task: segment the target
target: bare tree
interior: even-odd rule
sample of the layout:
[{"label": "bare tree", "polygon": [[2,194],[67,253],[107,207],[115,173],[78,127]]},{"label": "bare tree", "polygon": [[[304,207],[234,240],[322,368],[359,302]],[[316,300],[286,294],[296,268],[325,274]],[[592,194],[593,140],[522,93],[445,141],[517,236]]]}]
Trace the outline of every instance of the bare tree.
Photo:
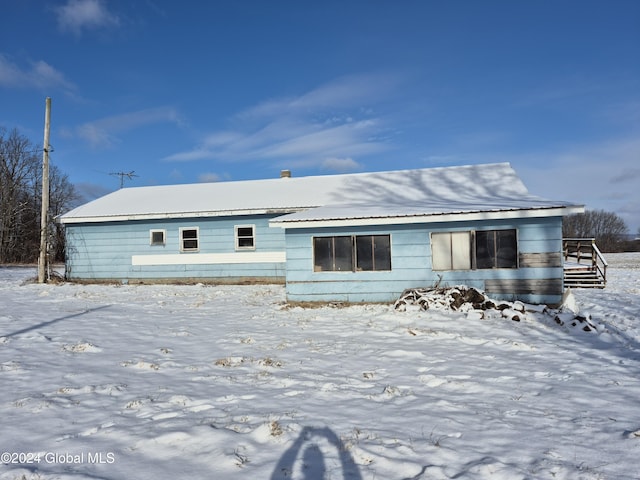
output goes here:
[{"label": "bare tree", "polygon": [[564,218],[563,225],[563,236],[566,238],[595,238],[596,243],[601,250],[605,252],[612,252],[619,251],[622,247],[625,237],[628,232],[628,228],[624,220],[615,213],[602,210],[587,210],[585,213],[570,215]]},{"label": "bare tree", "polygon": [[[38,258],[40,243],[40,233],[42,166],[40,159],[41,149],[32,143],[15,129],[8,133],[5,129],[0,127],[0,263],[32,263]],[[52,252],[56,259],[60,260],[59,253],[64,251],[64,238],[53,221],[54,217],[67,209],[76,198],[75,190],[65,175],[61,174],[57,168],[53,167],[50,172],[50,214],[49,228],[52,240]]]},{"label": "bare tree", "polygon": [[51,261],[64,261],[66,244],[65,242],[64,227],[55,221],[55,218],[64,213],[79,200],[79,196],[74,186],[70,182],[67,175],[62,173],[55,165],[50,168],[50,219],[49,223],[50,235],[50,249]]},{"label": "bare tree", "polygon": [[20,253],[23,249],[22,243],[25,239],[24,235],[33,216],[31,197],[38,170],[38,158],[34,147],[27,138],[20,135],[15,129],[6,135],[5,129],[0,129],[0,263],[20,261]]}]

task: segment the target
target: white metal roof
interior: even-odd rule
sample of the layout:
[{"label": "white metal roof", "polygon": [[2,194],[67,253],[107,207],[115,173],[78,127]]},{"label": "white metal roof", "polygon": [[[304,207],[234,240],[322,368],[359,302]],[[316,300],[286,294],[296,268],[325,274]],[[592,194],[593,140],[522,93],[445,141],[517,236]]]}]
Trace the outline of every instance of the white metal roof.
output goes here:
[{"label": "white metal roof", "polygon": [[62,223],[78,223],[171,218],[183,218],[270,213],[283,213],[274,223],[281,226],[294,227],[310,222],[372,218],[410,218],[438,215],[493,211],[565,208],[571,204],[532,197],[509,163],[490,164],[350,174],[159,186],[124,188],[76,208],[60,217]]},{"label": "white metal roof", "polygon": [[406,208],[390,205],[339,205],[323,207],[277,217],[270,222],[271,226],[290,228],[301,228],[339,226],[401,224],[495,219],[558,216],[584,212],[583,206],[561,202],[545,201],[532,196],[519,201],[508,201],[490,204],[468,204],[457,202],[446,205],[424,203],[406,206]]}]

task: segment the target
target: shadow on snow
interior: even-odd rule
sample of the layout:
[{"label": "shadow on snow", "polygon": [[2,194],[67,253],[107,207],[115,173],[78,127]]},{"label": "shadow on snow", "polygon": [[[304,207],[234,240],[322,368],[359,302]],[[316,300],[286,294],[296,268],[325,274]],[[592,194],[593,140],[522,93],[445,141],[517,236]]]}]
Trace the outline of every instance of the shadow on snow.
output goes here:
[{"label": "shadow on snow", "polygon": [[40,329],[62,321],[82,316],[86,314],[112,307],[109,305],[105,305],[103,306],[85,310],[81,312],[65,316],[50,320],[15,331],[6,335],[0,335],[2,337],[13,337],[25,333]]},{"label": "shadow on snow", "polygon": [[318,480],[326,478],[327,468],[325,460],[325,455],[330,453],[333,458],[337,452],[340,462],[341,478],[356,480],[362,480],[362,477],[351,455],[343,443],[329,427],[322,428],[304,427],[297,439],[289,449],[282,455],[271,476],[271,480],[290,479],[294,475],[294,471],[299,471],[305,480]]}]

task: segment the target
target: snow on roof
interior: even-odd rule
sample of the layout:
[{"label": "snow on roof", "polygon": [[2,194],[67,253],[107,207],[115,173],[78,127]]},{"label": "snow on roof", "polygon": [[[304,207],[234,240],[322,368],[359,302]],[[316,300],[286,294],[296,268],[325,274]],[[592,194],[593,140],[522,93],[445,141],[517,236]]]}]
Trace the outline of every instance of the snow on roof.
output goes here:
[{"label": "snow on roof", "polygon": [[335,175],[145,187],[124,188],[76,208],[60,217],[61,223],[76,223],[171,218],[179,218],[270,213],[290,214],[279,218],[283,225],[294,222],[369,217],[396,217],[490,210],[534,209],[567,206],[564,202],[552,202],[531,196],[509,163],[491,164]]},{"label": "snow on roof", "polygon": [[584,208],[564,202],[549,201],[535,197],[527,197],[520,200],[507,200],[491,203],[479,203],[451,202],[447,203],[431,202],[401,206],[397,205],[334,205],[312,209],[281,216],[271,221],[271,225],[289,228],[305,228],[313,226],[339,226],[348,223],[352,225],[369,225],[399,223],[419,223],[484,219],[530,217],[559,216],[571,213],[581,213]]}]

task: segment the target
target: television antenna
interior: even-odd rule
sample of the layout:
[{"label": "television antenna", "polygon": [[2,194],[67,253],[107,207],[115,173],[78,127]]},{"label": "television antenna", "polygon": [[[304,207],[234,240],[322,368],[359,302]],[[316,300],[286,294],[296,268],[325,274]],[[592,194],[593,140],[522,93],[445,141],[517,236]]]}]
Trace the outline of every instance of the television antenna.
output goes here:
[{"label": "television antenna", "polygon": [[134,171],[129,171],[131,172],[113,172],[108,175],[117,176],[121,177],[120,178],[120,188],[123,188],[125,178],[129,179],[127,180],[132,180],[133,177],[138,177],[138,175],[136,175]]}]

